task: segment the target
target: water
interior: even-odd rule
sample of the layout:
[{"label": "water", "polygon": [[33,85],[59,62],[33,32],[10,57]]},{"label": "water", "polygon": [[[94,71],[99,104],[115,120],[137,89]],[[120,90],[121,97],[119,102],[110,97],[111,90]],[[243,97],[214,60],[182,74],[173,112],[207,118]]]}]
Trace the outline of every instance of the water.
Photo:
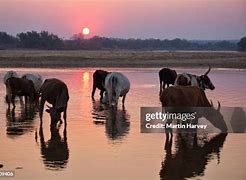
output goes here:
[{"label": "water", "polygon": [[[98,90],[96,93],[95,102],[91,100],[92,74],[95,69],[88,68],[76,69],[15,69],[20,75],[29,72],[39,72],[44,79],[53,77],[61,79],[68,85],[70,97],[68,109],[68,126],[66,130],[61,126],[60,131],[51,133],[49,129],[50,120],[48,114],[44,112],[43,128],[40,128],[38,114],[31,109],[26,110],[18,104],[14,112],[7,109],[7,105],[4,100],[5,90],[4,84],[0,84],[0,139],[1,143],[0,154],[0,164],[5,165],[0,171],[14,171],[16,179],[64,179],[116,179],[181,179],[185,178],[204,179],[246,179],[245,169],[246,163],[246,134],[230,134],[226,136],[208,135],[205,140],[199,139],[203,146],[184,146],[181,138],[174,136],[172,147],[165,145],[165,134],[140,134],[140,106],[160,106],[158,98],[159,88],[158,69],[106,69],[112,71],[120,71],[127,75],[131,82],[131,89],[126,98],[126,109],[122,110],[120,102],[118,114],[113,115],[108,107],[100,104]],[[215,91],[207,91],[207,96],[215,102],[220,99],[222,106],[246,106],[245,84],[246,70],[236,70],[218,69],[211,71],[210,76],[216,87]],[[205,69],[177,69],[179,73],[187,71],[197,74],[204,73]],[[0,80],[4,74],[8,69],[0,69]]]}]

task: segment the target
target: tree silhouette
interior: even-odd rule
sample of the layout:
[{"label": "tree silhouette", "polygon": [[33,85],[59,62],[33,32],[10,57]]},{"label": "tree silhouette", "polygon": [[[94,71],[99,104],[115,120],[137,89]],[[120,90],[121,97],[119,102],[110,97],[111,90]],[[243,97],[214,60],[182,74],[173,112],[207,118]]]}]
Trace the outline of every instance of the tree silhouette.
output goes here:
[{"label": "tree silhouette", "polygon": [[246,37],[242,37],[244,38],[241,38],[238,44],[239,50],[242,51],[246,51]]}]

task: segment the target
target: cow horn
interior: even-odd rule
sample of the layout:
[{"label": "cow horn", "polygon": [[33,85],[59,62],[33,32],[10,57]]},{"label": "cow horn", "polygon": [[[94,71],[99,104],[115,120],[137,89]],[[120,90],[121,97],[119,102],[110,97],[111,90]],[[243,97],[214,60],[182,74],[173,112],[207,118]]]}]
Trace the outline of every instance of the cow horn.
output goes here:
[{"label": "cow horn", "polygon": [[220,111],[221,107],[221,105],[219,101],[218,102],[218,109],[216,110]]},{"label": "cow horn", "polygon": [[47,105],[46,105],[50,110],[51,106]]},{"label": "cow horn", "polygon": [[214,107],[212,100],[210,100],[211,107]]},{"label": "cow horn", "polygon": [[209,64],[209,69],[206,71],[204,75],[207,75],[211,70],[211,68]]}]

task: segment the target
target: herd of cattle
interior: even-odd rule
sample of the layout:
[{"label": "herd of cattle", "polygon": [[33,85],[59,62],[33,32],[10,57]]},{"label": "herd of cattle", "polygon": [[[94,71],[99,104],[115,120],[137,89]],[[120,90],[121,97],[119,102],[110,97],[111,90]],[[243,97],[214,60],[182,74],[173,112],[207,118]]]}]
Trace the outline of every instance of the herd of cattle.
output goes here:
[{"label": "herd of cattle", "polygon": [[[69,97],[68,88],[64,82],[58,79],[47,79],[43,82],[42,77],[38,74],[26,74],[21,77],[19,77],[15,71],[8,71],[4,77],[4,82],[6,86],[6,100],[10,108],[11,102],[15,108],[15,97],[19,95],[20,102],[23,103],[22,96],[25,98],[25,104],[26,106],[28,101],[30,104],[39,105],[39,112],[41,123],[43,113],[44,105],[46,101],[53,107],[47,106],[46,112],[50,113],[51,121],[51,126],[63,121],[61,121],[61,114],[63,111],[63,118],[66,126],[67,108]],[[185,107],[189,106],[196,107],[213,107],[212,103],[209,102],[204,91],[208,89],[214,90],[215,88],[208,75],[211,69],[210,67],[204,74],[199,76],[191,74],[185,73],[177,75],[176,71],[168,68],[164,68],[159,71],[160,89],[159,97],[163,107],[171,106],[174,107]],[[113,107],[117,108],[119,98],[122,97],[122,106],[124,107],[126,96],[130,89],[130,81],[124,74],[117,72],[110,72],[102,70],[96,70],[93,75],[93,86],[91,96],[93,99],[96,89],[100,89],[100,99],[102,103],[106,103]],[[174,86],[169,87],[170,84]],[[218,109],[220,108],[220,103]]]}]

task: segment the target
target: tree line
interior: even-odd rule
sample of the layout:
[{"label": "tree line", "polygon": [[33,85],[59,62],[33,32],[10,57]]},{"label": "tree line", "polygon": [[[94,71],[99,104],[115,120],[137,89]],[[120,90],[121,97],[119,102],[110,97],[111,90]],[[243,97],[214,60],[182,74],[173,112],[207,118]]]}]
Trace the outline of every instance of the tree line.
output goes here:
[{"label": "tree line", "polygon": [[235,50],[246,51],[246,37],[242,38],[238,43],[229,41],[206,41],[202,42],[196,41],[191,41],[177,38],[172,40],[164,39],[165,40],[157,39],[130,39],[110,38],[97,36],[87,39],[80,35],[75,35],[70,39],[63,39],[56,35],[52,33],[45,31],[38,32],[34,31],[28,32],[23,32],[13,36],[5,32],[0,32],[0,49],[32,49],[55,50],[103,50],[112,49],[119,50],[123,49],[128,50],[221,50],[225,51],[230,50]]}]

